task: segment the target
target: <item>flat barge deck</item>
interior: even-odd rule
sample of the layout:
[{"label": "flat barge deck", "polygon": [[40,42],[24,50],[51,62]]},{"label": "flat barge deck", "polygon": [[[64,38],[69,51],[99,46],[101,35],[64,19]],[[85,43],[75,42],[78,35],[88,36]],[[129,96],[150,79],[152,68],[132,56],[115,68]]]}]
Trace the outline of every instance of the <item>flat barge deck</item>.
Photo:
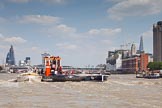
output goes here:
[{"label": "flat barge deck", "polygon": [[82,81],[101,81],[99,82],[107,81],[108,77],[108,75],[93,74],[83,74],[69,75],[63,75],[59,74],[61,75],[56,75],[44,76],[43,74],[41,82],[42,81],[47,81],[58,82],[73,81],[77,82]]}]

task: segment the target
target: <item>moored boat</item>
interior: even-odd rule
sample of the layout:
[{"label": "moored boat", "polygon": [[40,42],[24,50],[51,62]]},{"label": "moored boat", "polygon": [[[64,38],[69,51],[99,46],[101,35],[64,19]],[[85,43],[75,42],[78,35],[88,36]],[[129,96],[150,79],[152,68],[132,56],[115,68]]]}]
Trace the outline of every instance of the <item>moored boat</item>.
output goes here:
[{"label": "moored boat", "polygon": [[29,81],[29,82],[33,81],[40,82],[42,77],[36,73],[35,73],[31,71],[32,72],[28,72],[24,73],[18,75],[15,81],[16,82],[22,82]]},{"label": "moored boat", "polygon": [[146,78],[151,79],[160,78],[160,73],[158,72],[153,72],[147,71],[149,72],[140,72],[136,74],[136,78]]},{"label": "moored boat", "polygon": [[152,73],[147,75],[143,78],[153,79],[160,78],[160,74],[158,73]]}]

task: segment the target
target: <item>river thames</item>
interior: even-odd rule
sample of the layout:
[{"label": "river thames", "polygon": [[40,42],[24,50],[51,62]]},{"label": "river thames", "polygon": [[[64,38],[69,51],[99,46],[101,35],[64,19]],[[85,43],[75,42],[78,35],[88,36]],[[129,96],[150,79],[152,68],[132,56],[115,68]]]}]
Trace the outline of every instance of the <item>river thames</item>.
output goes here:
[{"label": "river thames", "polygon": [[17,74],[0,74],[0,108],[162,108],[162,79],[139,79],[135,78],[135,75],[111,75],[106,82],[39,82],[35,81],[29,82],[10,82],[10,80],[16,78]]}]

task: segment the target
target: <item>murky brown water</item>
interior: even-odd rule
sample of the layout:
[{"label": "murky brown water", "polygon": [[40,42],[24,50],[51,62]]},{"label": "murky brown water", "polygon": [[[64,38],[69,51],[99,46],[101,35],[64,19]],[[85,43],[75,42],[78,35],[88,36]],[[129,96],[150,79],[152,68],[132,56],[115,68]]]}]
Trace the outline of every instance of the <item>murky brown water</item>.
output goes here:
[{"label": "murky brown water", "polygon": [[136,79],[134,75],[111,75],[108,80],[109,81],[103,82],[18,82],[20,83],[9,82],[10,79],[16,78],[17,74],[0,74],[0,108],[162,108],[162,79]]}]

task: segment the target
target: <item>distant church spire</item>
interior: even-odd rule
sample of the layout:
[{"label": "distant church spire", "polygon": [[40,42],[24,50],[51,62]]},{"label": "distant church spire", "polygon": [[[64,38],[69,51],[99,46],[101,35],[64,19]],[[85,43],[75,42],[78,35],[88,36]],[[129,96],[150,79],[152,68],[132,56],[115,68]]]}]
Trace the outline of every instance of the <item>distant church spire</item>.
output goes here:
[{"label": "distant church spire", "polygon": [[139,48],[140,53],[143,52],[144,52],[143,43],[143,37],[141,35],[140,39],[140,43]]}]

